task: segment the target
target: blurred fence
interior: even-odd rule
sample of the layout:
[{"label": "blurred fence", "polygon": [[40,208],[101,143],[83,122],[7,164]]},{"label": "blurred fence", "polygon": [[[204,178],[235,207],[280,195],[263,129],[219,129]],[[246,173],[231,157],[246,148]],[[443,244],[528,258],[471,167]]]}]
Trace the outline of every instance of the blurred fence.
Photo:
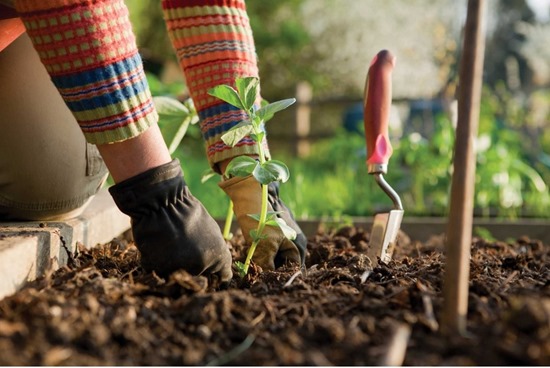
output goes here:
[{"label": "blurred fence", "polygon": [[[325,98],[315,98],[310,85],[306,82],[299,82],[296,87],[295,97],[297,101],[293,107],[280,114],[276,123],[270,123],[268,128],[270,144],[276,150],[282,150],[297,157],[305,157],[309,155],[312,143],[317,140],[331,137],[340,128],[350,131],[362,132],[356,124],[362,124],[363,102],[362,96],[333,96]],[[423,99],[394,98],[392,102],[392,112],[390,118],[390,133],[393,137],[398,138],[409,130],[418,132],[425,136],[429,137],[434,128],[434,115],[438,113],[448,111],[449,107],[439,100]]]}]

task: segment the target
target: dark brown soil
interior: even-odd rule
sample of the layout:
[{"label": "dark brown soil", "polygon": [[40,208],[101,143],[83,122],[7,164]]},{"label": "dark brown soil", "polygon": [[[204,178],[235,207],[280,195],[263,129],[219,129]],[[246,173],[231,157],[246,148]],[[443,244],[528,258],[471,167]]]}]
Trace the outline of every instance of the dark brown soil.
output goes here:
[{"label": "dark brown soil", "polygon": [[[116,242],[81,252],[71,260],[70,265],[50,274],[0,302],[0,365],[349,365],[390,364],[390,347],[395,336],[410,331],[404,365],[550,365],[550,245],[526,238],[510,243],[474,239],[472,247],[468,326],[468,335],[447,337],[441,335],[439,323],[442,306],[442,278],[444,263],[441,240],[436,237],[427,243],[407,242],[405,234],[392,262],[372,269],[365,255],[369,235],[361,229],[344,228],[336,232],[320,234],[310,239],[306,267],[303,273],[292,267],[274,272],[260,272],[256,268],[244,281],[235,276],[228,289],[214,292],[205,277],[193,277],[183,271],[174,273],[168,281],[143,272],[139,265],[139,256],[134,246]],[[237,238],[232,244],[235,258],[239,257],[243,239]]]}]

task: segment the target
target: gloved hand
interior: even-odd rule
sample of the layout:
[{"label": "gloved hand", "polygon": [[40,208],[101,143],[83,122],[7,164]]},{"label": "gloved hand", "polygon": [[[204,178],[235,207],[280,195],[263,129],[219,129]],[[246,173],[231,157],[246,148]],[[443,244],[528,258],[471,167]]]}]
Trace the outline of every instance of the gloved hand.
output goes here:
[{"label": "gloved hand", "polygon": [[178,269],[183,269],[194,275],[215,275],[223,282],[228,282],[232,277],[231,265],[232,261],[230,252],[223,238],[219,227],[203,206],[190,192],[183,178],[179,161],[177,159],[114,185],[109,190],[115,202],[120,210],[131,217],[132,229],[135,242],[141,254],[142,267],[149,271],[153,271],[162,276],[166,276]]},{"label": "gloved hand", "polygon": [[[307,239],[295,221],[291,212],[279,198],[279,182],[274,182],[268,185],[268,211],[285,211],[278,216],[283,220],[298,233],[294,242],[286,238],[280,228],[266,225],[264,232],[268,237],[260,241],[253,255],[253,261],[265,270],[273,270],[288,261],[292,261],[300,264],[304,263],[307,243]],[[245,177],[236,177],[220,182],[219,186],[223,189],[233,202],[233,209],[246,241],[249,246],[252,242],[250,230],[256,229],[258,222],[249,216],[249,214],[259,214],[261,209],[261,186],[252,175]]]}]

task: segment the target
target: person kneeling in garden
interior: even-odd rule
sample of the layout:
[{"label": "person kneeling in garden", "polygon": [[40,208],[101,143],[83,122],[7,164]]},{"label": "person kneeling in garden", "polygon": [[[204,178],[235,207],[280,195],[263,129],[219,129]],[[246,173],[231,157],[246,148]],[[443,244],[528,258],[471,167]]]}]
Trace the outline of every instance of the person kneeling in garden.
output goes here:
[{"label": "person kneeling in garden", "polygon": [[[109,190],[118,208],[131,218],[133,235],[145,269],[165,276],[180,268],[193,274],[214,275],[227,282],[232,276],[230,253],[218,225],[186,187],[179,161],[172,159],[157,124],[158,115],[154,107],[124,0],[100,0],[92,2],[81,0],[15,0],[13,5],[28,31],[0,54],[0,77],[4,85],[1,92],[0,124],[6,136],[0,156],[0,219],[59,220],[77,216],[103,184],[109,171],[116,183]],[[238,77],[258,75],[255,49],[244,0],[162,0],[162,6],[169,34],[199,116],[209,162],[214,171],[223,176],[220,186],[232,200],[238,221],[245,238],[258,222],[247,215],[260,212],[261,186],[251,177],[225,177],[225,168],[233,158],[245,155],[256,157],[259,150],[249,136],[233,147],[225,145],[220,136],[247,117],[244,112],[207,94],[209,89],[222,84],[233,85]],[[297,233],[295,240],[288,240],[277,227],[268,227],[252,259],[264,269],[270,270],[289,261],[303,263],[307,241],[289,211],[279,198],[277,185],[269,187],[269,203]],[[16,137],[24,137],[26,145],[16,141]]]}]

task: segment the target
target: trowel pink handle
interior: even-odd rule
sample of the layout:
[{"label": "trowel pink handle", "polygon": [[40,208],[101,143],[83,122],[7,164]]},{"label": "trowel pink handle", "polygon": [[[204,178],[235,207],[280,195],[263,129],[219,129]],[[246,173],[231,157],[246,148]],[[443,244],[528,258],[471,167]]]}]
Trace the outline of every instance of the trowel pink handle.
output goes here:
[{"label": "trowel pink handle", "polygon": [[390,142],[388,134],[388,126],[390,110],[392,98],[392,72],[395,65],[396,59],[388,50],[382,50],[375,56],[371,62],[368,73],[365,87],[364,106],[364,120],[365,134],[367,149],[367,165],[370,173],[380,172],[385,173],[386,166],[393,151]]}]

